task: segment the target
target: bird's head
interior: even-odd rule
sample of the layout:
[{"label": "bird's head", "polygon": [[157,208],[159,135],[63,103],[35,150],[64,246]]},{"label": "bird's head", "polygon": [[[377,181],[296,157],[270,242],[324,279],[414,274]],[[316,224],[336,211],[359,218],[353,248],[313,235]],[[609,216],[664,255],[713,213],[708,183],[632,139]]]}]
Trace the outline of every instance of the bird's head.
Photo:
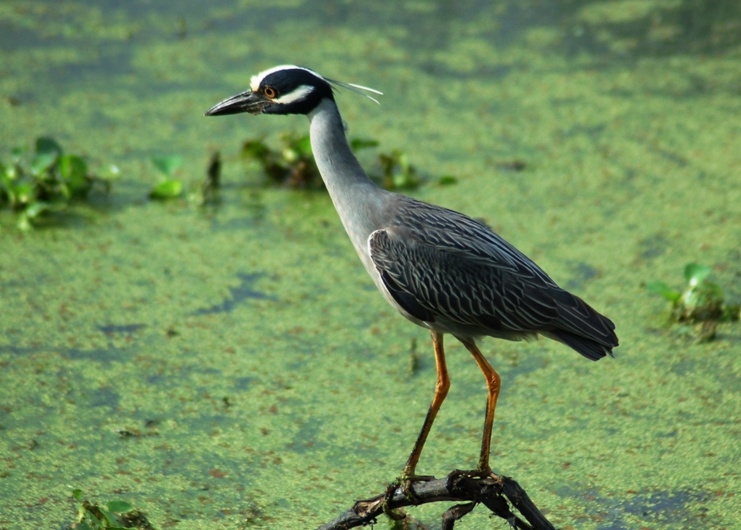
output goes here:
[{"label": "bird's head", "polygon": [[[330,80],[307,68],[291,65],[280,65],[264,71],[251,78],[250,89],[233,96],[217,104],[206,112],[207,116],[236,114],[245,112],[253,114],[310,114],[325,98],[334,101],[333,86],[341,86],[356,91],[367,91],[380,94],[378,91],[357,85]],[[374,100],[371,96],[362,94]]]}]

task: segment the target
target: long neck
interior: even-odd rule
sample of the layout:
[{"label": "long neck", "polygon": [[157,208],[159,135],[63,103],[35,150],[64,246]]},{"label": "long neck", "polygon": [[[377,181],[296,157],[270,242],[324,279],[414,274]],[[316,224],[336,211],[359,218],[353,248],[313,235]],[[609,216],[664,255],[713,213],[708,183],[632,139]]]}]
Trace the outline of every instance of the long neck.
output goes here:
[{"label": "long neck", "polygon": [[319,170],[332,197],[343,188],[359,184],[373,184],[362,168],[348,145],[341,116],[335,102],[325,98],[309,115],[310,123],[310,136],[313,153]]},{"label": "long neck", "polygon": [[334,205],[348,234],[359,253],[365,250],[367,238],[372,231],[380,227],[376,216],[382,205],[382,197],[386,192],[373,183],[362,168],[348,145],[341,117],[335,102],[325,98],[309,115],[310,123],[310,136],[313,153],[318,167]]}]

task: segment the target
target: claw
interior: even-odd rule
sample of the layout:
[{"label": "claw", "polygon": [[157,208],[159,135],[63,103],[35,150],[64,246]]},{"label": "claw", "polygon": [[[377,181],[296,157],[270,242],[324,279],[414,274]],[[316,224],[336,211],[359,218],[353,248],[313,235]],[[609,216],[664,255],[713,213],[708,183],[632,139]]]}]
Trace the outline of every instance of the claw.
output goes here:
[{"label": "claw", "polygon": [[413,487],[415,482],[426,482],[435,480],[435,477],[431,475],[416,475],[406,476],[403,474],[387,486],[383,502],[383,512],[393,520],[399,520],[405,517],[402,511],[391,509],[391,502],[398,489],[412,504],[419,504],[419,499],[414,491]]},{"label": "claw", "polygon": [[414,504],[418,504],[419,500],[413,488],[413,484],[416,482],[428,482],[436,479],[431,475],[421,475],[403,476],[403,474],[396,482],[401,485],[401,493]]}]

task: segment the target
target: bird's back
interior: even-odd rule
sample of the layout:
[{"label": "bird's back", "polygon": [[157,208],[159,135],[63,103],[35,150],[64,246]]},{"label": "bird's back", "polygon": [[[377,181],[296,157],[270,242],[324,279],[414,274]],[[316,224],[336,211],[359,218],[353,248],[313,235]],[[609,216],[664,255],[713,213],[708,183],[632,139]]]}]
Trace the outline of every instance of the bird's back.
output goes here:
[{"label": "bird's back", "polygon": [[370,256],[388,293],[405,316],[422,325],[464,339],[486,336],[517,340],[541,334],[566,344],[588,358],[595,360],[605,356],[618,344],[613,322],[593,309],[580,298],[562,289],[530,259],[482,223],[458,212],[397,195],[388,216],[388,224],[372,233],[369,239]]}]

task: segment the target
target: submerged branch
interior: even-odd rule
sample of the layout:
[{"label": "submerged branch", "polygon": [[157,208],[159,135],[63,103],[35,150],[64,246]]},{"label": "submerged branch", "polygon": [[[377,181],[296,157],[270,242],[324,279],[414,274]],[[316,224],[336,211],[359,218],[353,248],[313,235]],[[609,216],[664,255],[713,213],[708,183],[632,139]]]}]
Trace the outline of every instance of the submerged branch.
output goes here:
[{"label": "submerged branch", "polygon": [[[317,530],[344,530],[375,523],[377,517],[385,512],[394,517],[404,518],[403,512],[393,512],[405,507],[438,502],[461,502],[446,511],[442,516],[442,530],[452,530],[455,522],[469,513],[479,504],[483,504],[495,515],[507,521],[514,530],[555,530],[554,526],[546,519],[515,480],[504,476],[492,476],[484,478],[475,478],[456,469],[445,478],[426,481],[417,481],[412,483],[412,495],[408,497],[403,492],[401,487],[396,487],[390,491],[369,499],[356,502],[351,508],[332,521],[321,526]],[[512,512],[511,507],[516,508],[521,517]]]}]

